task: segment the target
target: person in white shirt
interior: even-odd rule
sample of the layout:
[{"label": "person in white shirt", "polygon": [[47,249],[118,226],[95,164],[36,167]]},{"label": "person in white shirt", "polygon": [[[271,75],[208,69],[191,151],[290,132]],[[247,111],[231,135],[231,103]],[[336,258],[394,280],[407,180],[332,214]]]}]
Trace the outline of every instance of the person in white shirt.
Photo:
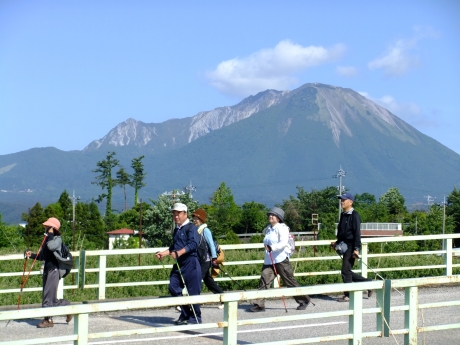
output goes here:
[{"label": "person in white shirt", "polygon": [[[301,286],[294,277],[292,267],[289,258],[290,248],[288,247],[289,233],[289,228],[284,222],[284,211],[278,207],[274,207],[267,213],[270,224],[265,228],[263,232],[265,236],[263,241],[266,249],[265,253],[264,262],[262,269],[262,273],[259,282],[259,289],[268,289],[275,278],[275,270],[280,275],[285,287],[296,287]],[[299,305],[296,310],[305,310],[310,302],[310,297],[307,295],[293,297]],[[265,299],[260,299],[251,301],[254,306],[249,309],[252,312],[261,312],[265,311]]]}]

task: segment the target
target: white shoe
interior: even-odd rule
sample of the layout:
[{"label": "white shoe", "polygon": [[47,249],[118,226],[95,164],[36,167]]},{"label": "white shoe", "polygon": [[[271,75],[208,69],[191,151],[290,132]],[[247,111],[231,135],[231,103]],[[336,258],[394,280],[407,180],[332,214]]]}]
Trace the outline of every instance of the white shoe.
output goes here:
[{"label": "white shoe", "polygon": [[176,310],[180,312],[181,312],[181,307],[180,306],[176,306]]},{"label": "white shoe", "polygon": [[224,304],[223,303],[219,305],[218,308],[219,309],[224,309]]}]

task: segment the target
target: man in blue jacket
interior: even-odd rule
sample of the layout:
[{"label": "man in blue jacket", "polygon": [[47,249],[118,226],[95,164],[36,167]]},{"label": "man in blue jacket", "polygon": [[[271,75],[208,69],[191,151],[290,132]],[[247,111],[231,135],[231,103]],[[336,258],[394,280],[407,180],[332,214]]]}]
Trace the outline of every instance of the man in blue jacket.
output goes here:
[{"label": "man in blue jacket", "polygon": [[[330,244],[334,250],[339,243],[345,243],[347,248],[343,255],[343,259],[341,272],[342,278],[344,283],[371,281],[371,279],[364,278],[360,275],[353,272],[352,268],[355,262],[355,259],[359,258],[359,254],[361,249],[361,235],[360,226],[361,222],[359,213],[355,211],[353,207],[354,197],[351,193],[346,193],[337,197],[341,200],[341,206],[343,210],[340,219],[337,230],[337,241]],[[337,300],[340,302],[349,302],[349,292],[345,291],[343,297]],[[372,296],[372,290],[368,290],[368,297]]]},{"label": "man in blue jacket", "polygon": [[[170,274],[170,278],[169,291],[172,296],[182,296],[182,292],[184,288],[184,284],[189,296],[199,295],[201,291],[201,270],[196,251],[198,246],[199,240],[198,234],[196,226],[189,221],[187,206],[182,203],[176,203],[173,207],[172,214],[176,226],[173,233],[173,243],[167,250],[156,253],[156,257],[161,260],[166,256],[171,255],[176,261]],[[201,323],[201,312],[199,304],[181,306],[181,313],[178,320],[174,321],[176,325],[185,325],[190,321],[196,323]]]}]

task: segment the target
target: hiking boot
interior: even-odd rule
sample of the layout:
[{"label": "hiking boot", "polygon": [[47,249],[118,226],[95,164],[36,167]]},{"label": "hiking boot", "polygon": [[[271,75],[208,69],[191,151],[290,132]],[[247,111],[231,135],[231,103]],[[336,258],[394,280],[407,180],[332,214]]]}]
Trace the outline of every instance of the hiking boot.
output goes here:
[{"label": "hiking boot", "polygon": [[52,318],[46,317],[43,322],[39,323],[37,326],[37,328],[46,328],[53,327],[54,325]]},{"label": "hiking boot", "polygon": [[66,317],[66,322],[68,323],[72,320],[73,316],[72,314],[68,314]]},{"label": "hiking boot", "polygon": [[343,297],[338,299],[337,301],[340,302],[349,302],[350,300],[350,298],[348,296],[344,295]]},{"label": "hiking boot", "polygon": [[371,297],[373,293],[373,290],[369,290],[367,291],[368,295],[368,298],[372,298]]},{"label": "hiking boot", "polygon": [[177,325],[186,325],[188,324],[188,320],[183,319],[179,318],[178,320],[174,321],[174,324]]},{"label": "hiking boot", "polygon": [[307,303],[300,303],[296,309],[297,310],[306,310],[307,306]]},{"label": "hiking boot", "polygon": [[260,307],[257,305],[253,306],[253,307],[249,309],[249,311],[254,312],[265,312],[265,307]]}]

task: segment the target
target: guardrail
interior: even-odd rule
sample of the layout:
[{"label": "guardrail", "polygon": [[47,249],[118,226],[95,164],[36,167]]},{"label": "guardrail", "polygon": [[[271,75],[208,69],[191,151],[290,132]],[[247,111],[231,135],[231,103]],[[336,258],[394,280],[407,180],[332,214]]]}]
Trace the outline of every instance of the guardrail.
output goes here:
[{"label": "guardrail", "polygon": [[[275,322],[287,322],[344,316],[348,316],[349,330],[347,334],[333,335],[324,335],[319,337],[290,340],[289,343],[318,343],[328,341],[348,340],[348,344],[362,344],[362,338],[387,337],[391,335],[404,335],[404,344],[417,345],[418,333],[450,329],[460,329],[460,323],[456,323],[418,327],[418,310],[423,309],[460,305],[460,300],[446,302],[423,304],[418,304],[418,290],[420,286],[443,284],[460,283],[460,275],[452,276],[379,281],[345,284],[338,284],[293,288],[284,288],[256,291],[251,291],[184,297],[174,297],[76,305],[61,307],[30,309],[0,312],[0,321],[39,318],[51,315],[59,316],[73,314],[75,318],[73,334],[56,337],[25,339],[0,343],[0,345],[19,345],[59,343],[72,341],[77,345],[84,345],[93,339],[183,331],[197,331],[210,328],[223,328],[223,345],[236,345],[238,341],[237,336],[238,327],[257,324],[271,324]],[[98,312],[125,311],[139,309],[169,307],[178,305],[213,303],[224,302],[223,321],[179,326],[154,327],[93,333],[89,333],[89,315]],[[349,309],[340,311],[302,314],[264,318],[238,320],[238,302],[261,298],[276,298],[307,294],[310,295],[319,294],[338,293],[344,290],[350,291]],[[363,309],[362,292],[370,289],[376,290],[376,307]],[[391,288],[402,288],[406,291],[404,305],[397,306],[391,305]],[[391,313],[404,311],[404,328],[398,329],[390,328]],[[375,314],[375,326],[372,331],[363,332],[363,314]],[[273,342],[272,345],[281,345],[287,342]]]},{"label": "guardrail", "polygon": [[[353,271],[359,272],[366,278],[369,270],[367,263],[370,258],[376,258],[410,256],[435,255],[443,256],[443,264],[434,265],[395,267],[371,267],[376,273],[402,270],[443,269],[445,277],[453,274],[453,268],[460,267],[460,264],[455,264],[452,259],[454,252],[452,248],[453,238],[460,238],[460,234],[450,234],[446,235],[437,235],[377,238],[370,238],[362,239],[362,251],[358,269]],[[71,252],[76,261],[76,268],[70,271],[76,275],[75,285],[63,285],[64,280],[60,280],[58,291],[58,298],[62,298],[64,289],[90,288],[97,289],[97,299],[104,300],[106,296],[106,289],[125,286],[158,285],[168,285],[170,280],[140,281],[134,281],[119,283],[107,283],[107,274],[111,272],[171,269],[172,265],[147,265],[123,267],[107,267],[107,257],[119,255],[153,254],[166,248],[156,248],[87,251]],[[432,251],[385,253],[369,253],[367,246],[371,243],[402,242],[407,241],[421,241],[424,240],[441,240],[443,249]],[[290,259],[294,268],[299,262],[310,261],[340,260],[336,254],[328,256],[299,257],[295,255]],[[225,251],[248,249],[263,249],[263,243],[255,244],[221,245]],[[330,246],[330,239],[320,241],[296,241],[297,249],[319,246]],[[337,275],[341,273],[338,269],[333,271],[301,272],[295,271],[295,277],[324,275]],[[262,252],[260,260],[236,261],[225,261],[225,267],[264,263]],[[86,268],[86,261],[88,257],[98,257],[98,266],[94,268]],[[97,273],[97,280],[96,284],[86,284],[86,273]],[[22,254],[0,256],[0,260],[24,260]],[[254,276],[232,276],[232,280],[258,280],[260,275]],[[0,277],[22,276],[22,272],[0,273]],[[17,293],[21,290],[19,288],[1,289],[0,293]],[[22,292],[41,291],[42,287],[26,287]],[[214,279],[218,281],[230,281],[227,276]],[[32,271],[30,275],[40,275],[39,271]],[[67,278],[66,283],[72,282],[71,278]]]}]

